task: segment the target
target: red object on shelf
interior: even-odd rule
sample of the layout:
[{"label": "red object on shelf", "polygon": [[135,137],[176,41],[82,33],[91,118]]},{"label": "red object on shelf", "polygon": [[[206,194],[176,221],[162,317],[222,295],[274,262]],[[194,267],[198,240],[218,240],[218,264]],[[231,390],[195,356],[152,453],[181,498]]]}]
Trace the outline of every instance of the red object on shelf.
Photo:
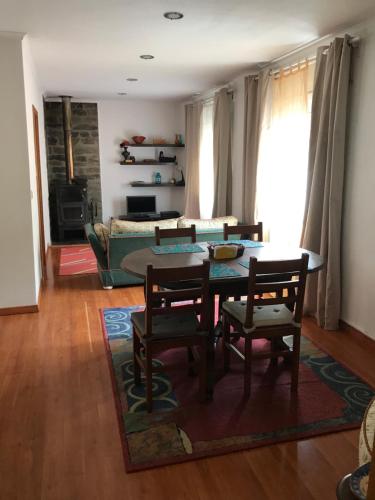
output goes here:
[{"label": "red object on shelf", "polygon": [[134,136],[132,137],[133,141],[137,144],[139,144],[143,143],[146,138],[147,137],[141,136]]}]

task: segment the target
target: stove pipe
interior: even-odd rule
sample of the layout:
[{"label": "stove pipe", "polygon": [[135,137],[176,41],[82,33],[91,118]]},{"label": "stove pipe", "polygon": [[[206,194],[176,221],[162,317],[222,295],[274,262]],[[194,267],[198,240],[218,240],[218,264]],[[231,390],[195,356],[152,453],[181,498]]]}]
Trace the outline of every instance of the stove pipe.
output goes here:
[{"label": "stove pipe", "polygon": [[71,108],[71,96],[61,96],[62,100],[63,127],[64,131],[65,160],[66,164],[66,178],[68,183],[72,183],[74,180],[74,168],[73,153],[72,142],[71,115],[72,117]]}]

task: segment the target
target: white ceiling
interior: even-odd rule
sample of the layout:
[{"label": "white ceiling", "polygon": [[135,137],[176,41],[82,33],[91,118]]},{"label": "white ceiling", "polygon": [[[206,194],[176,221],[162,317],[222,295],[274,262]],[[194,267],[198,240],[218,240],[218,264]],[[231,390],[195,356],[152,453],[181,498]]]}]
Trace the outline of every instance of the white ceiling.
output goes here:
[{"label": "white ceiling", "polygon": [[[257,63],[270,60],[300,45],[364,19],[375,7],[373,0],[61,0],[0,0],[0,31],[28,32],[41,83],[48,95],[70,94],[78,98],[118,98],[117,92],[128,92],[126,99],[134,97],[151,98],[185,98],[196,91],[204,91],[224,83]],[[163,17],[163,13],[170,10],[183,12],[185,17],[180,21],[169,21]],[[150,62],[139,59],[140,54],[153,54],[156,58]],[[128,83],[126,77],[138,77],[140,82]]]}]

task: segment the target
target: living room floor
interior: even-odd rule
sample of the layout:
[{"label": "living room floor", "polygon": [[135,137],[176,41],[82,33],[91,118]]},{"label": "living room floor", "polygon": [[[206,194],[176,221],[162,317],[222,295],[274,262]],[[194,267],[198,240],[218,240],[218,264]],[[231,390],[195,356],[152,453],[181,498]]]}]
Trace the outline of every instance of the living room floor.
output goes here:
[{"label": "living room floor", "polygon": [[[101,290],[98,275],[57,277],[58,248],[51,248],[48,255],[48,280],[42,291],[39,314],[0,317],[0,345],[2,361],[0,365],[0,499],[107,500],[124,498],[128,500],[233,499],[278,499],[333,499],[338,479],[357,467],[357,447],[359,430],[342,432],[301,441],[291,442],[130,474],[125,472],[111,383],[98,312],[100,308],[133,305],[143,303],[142,287],[121,288],[108,291]],[[375,387],[373,364],[375,356],[375,342],[352,331],[324,333],[311,319],[305,319],[303,333],[319,343],[324,349],[349,367],[369,383]]]}]

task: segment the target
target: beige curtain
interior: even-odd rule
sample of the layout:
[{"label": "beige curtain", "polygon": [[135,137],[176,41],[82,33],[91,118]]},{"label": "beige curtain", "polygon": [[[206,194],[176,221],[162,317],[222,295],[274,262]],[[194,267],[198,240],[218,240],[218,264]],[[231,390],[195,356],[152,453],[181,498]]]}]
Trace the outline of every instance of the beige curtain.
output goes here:
[{"label": "beige curtain", "polygon": [[200,133],[201,123],[202,103],[193,103],[185,106],[185,141],[186,145],[185,149],[186,153],[186,176],[185,199],[185,208],[184,213],[186,217],[193,218],[200,218],[199,193],[199,167],[200,145]]},{"label": "beige curtain", "polygon": [[232,176],[231,153],[231,136],[232,114],[232,97],[225,88],[219,91],[215,96],[214,101],[213,147],[214,185],[214,194],[213,217],[217,217],[231,215],[232,211]]},{"label": "beige curtain", "polygon": [[318,275],[309,278],[306,293],[305,311],[315,314],[319,325],[326,329],[337,329],[340,315],[341,297],[341,276],[340,272],[342,203],[344,174],[346,122],[350,69],[351,49],[348,36],[334,40],[330,47],[323,47],[318,50],[313,95],[307,191],[305,212],[301,246],[321,254],[325,261],[325,267]]},{"label": "beige curtain", "polygon": [[310,126],[309,98],[312,92],[314,65],[306,61],[275,74],[271,78],[262,128],[259,150],[257,174],[256,211],[256,220],[262,221],[264,239],[273,243],[298,247],[300,243],[305,202]]},{"label": "beige curtain", "polygon": [[264,70],[258,75],[252,75],[245,78],[245,88],[244,149],[243,184],[243,191],[242,196],[243,202],[242,215],[243,221],[251,224],[255,222],[256,181],[260,138],[268,87],[270,76],[268,70]]}]

